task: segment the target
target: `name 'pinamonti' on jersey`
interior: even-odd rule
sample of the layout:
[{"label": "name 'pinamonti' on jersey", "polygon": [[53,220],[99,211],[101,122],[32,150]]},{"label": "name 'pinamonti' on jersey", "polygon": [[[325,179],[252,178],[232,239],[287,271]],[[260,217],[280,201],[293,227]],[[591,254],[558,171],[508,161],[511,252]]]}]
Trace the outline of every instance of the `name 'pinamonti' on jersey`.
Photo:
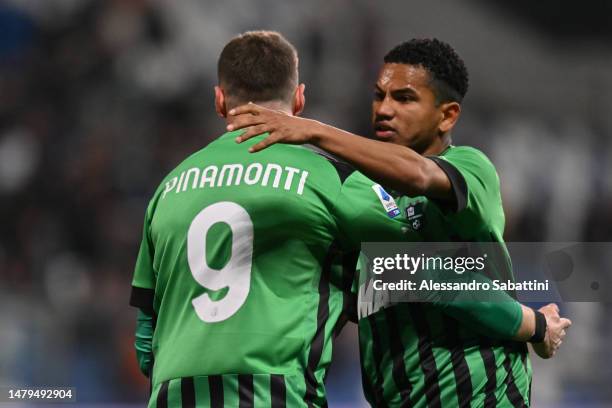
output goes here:
[{"label": "name 'pinamonti' on jersey", "polygon": [[245,166],[239,163],[227,164],[221,166],[211,165],[203,169],[193,167],[182,172],[165,183],[165,188],[162,196],[162,200],[169,193],[173,192],[177,193],[184,192],[188,189],[197,189],[229,186],[248,185],[252,186],[257,185],[277,189],[282,188],[287,191],[294,189],[296,194],[302,195],[309,173],[305,170],[293,167],[269,163],[264,164],[256,162]]}]

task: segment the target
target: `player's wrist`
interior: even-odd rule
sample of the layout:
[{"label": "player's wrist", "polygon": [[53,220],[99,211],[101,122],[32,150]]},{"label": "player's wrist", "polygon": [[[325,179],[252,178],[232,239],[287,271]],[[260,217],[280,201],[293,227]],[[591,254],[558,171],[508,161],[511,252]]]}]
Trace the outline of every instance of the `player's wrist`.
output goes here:
[{"label": "player's wrist", "polygon": [[328,130],[325,124],[315,120],[310,120],[311,122],[308,127],[309,135],[309,143],[310,143],[318,147],[322,147],[329,138],[328,132],[325,132]]},{"label": "player's wrist", "polygon": [[534,332],[533,336],[529,340],[529,342],[534,343],[540,343],[544,341],[546,333],[547,325],[546,318],[544,314],[538,311],[534,310],[535,325]]}]

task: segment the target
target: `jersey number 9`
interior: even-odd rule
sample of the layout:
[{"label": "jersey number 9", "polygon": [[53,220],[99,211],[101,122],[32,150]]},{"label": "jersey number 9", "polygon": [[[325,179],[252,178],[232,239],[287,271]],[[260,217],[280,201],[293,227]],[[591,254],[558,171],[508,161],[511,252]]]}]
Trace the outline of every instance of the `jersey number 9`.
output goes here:
[{"label": "jersey number 9", "polygon": [[[203,208],[193,220],[188,231],[187,240],[187,251],[189,267],[194,278],[200,285],[213,291],[229,288],[227,292],[223,298],[216,301],[210,298],[209,293],[205,293],[193,299],[192,303],[198,317],[206,323],[211,323],[223,321],[235,314],[246,301],[250,288],[253,247],[253,223],[247,211],[239,205],[233,202],[219,202]],[[226,223],[232,231],[231,257],[225,266],[220,269],[213,269],[207,264],[206,245],[206,237],[209,230],[213,225],[220,222]]]}]

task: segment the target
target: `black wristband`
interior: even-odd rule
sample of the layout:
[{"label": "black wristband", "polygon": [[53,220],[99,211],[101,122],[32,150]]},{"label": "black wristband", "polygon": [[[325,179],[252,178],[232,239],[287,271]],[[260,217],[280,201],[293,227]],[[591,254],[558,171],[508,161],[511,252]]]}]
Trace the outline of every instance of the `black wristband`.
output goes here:
[{"label": "black wristband", "polygon": [[540,343],[544,341],[547,327],[546,317],[541,312],[534,310],[535,318],[535,332],[533,336],[529,340],[529,342],[534,343]]}]

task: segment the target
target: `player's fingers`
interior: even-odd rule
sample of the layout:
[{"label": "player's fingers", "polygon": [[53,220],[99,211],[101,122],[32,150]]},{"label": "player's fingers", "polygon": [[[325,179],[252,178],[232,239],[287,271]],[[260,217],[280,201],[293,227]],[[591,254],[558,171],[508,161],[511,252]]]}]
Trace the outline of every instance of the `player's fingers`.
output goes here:
[{"label": "player's fingers", "polygon": [[248,103],[232,109],[228,112],[229,115],[234,116],[246,114],[250,113],[251,114],[256,116],[257,115],[261,112],[262,108],[259,106],[251,102]]},{"label": "player's fingers", "polygon": [[572,324],[571,320],[566,318],[561,318],[560,321],[561,327],[564,329],[570,327]]},{"label": "player's fingers", "polygon": [[254,153],[262,150],[268,147],[273,144],[277,143],[278,139],[277,137],[272,136],[268,136],[267,138],[249,148],[249,152]]},{"label": "player's fingers", "polygon": [[235,139],[236,143],[241,143],[254,137],[262,134],[269,131],[269,127],[265,124],[261,124],[261,125],[252,126],[246,129],[247,130]]},{"label": "player's fingers", "polygon": [[559,309],[558,305],[554,303],[551,303],[546,306],[549,307],[553,309],[557,314],[559,313]]},{"label": "player's fingers", "polygon": [[230,131],[236,130],[264,123],[264,119],[260,116],[256,116],[249,114],[243,115],[233,118],[235,119],[229,124],[226,127],[227,130]]}]

